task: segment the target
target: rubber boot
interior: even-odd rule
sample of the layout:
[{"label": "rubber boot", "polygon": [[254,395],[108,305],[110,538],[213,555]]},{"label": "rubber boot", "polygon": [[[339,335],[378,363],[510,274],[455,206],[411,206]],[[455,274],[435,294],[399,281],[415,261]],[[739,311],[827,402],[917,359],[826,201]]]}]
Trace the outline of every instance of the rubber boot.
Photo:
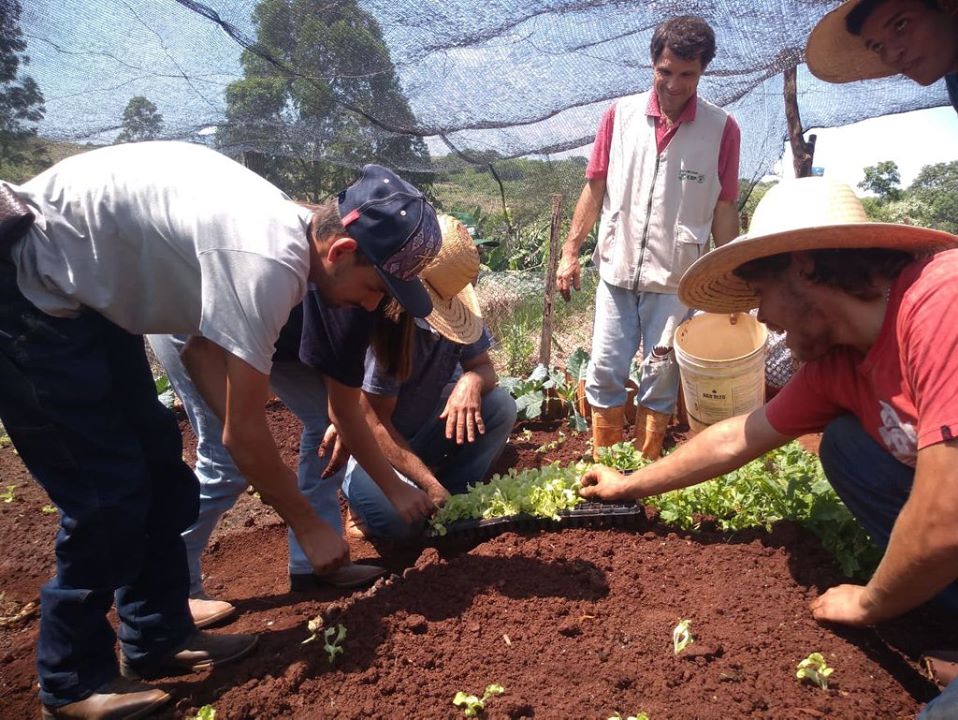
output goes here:
[{"label": "rubber boot", "polygon": [[648,409],[637,403],[634,422],[633,439],[633,444],[636,449],[641,452],[646,441],[646,418]]},{"label": "rubber boot", "polygon": [[600,448],[609,447],[623,440],[624,416],[624,405],[606,408],[592,407],[593,448],[593,458],[597,463],[599,459],[598,453]]},{"label": "rubber boot", "polygon": [[[661,413],[642,407],[637,415],[637,429],[639,416],[644,419],[644,431],[641,438],[641,444],[639,448],[646,459],[654,461],[661,457],[663,444],[668,426],[671,419],[671,413]],[[640,433],[636,432],[637,440]]]}]

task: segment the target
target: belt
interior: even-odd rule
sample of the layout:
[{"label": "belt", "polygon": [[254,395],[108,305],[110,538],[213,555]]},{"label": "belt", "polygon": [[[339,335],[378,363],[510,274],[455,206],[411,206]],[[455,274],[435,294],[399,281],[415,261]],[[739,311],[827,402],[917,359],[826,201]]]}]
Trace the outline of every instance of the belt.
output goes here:
[{"label": "belt", "polygon": [[9,260],[10,251],[13,245],[24,236],[36,219],[35,215],[29,208],[13,191],[8,185],[0,182],[0,261]]}]

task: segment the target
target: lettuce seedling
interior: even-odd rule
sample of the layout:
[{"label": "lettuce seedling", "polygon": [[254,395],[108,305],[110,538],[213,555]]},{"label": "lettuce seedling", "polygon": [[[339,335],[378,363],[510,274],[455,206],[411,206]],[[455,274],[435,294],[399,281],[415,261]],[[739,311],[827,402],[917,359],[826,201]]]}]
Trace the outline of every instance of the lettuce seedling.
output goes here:
[{"label": "lettuce seedling", "polygon": [[346,636],[346,629],[341,623],[335,627],[337,628],[329,627],[324,632],[325,643],[323,647],[327,654],[329,659],[329,663],[332,665],[337,655],[343,654],[343,649],[341,645]]},{"label": "lettuce seedling", "polygon": [[504,687],[498,684],[491,684],[486,687],[482,698],[460,691],[457,692],[452,702],[456,707],[463,707],[465,717],[478,717],[479,713],[484,712],[485,702],[494,695],[500,695],[504,693]]},{"label": "lettuce seedling", "polygon": [[676,655],[680,653],[695,641],[690,633],[690,626],[691,622],[689,619],[679,620],[679,622],[672,631],[672,635],[674,651]]},{"label": "lettuce seedling", "polygon": [[41,508],[41,512],[46,515],[54,514],[58,513],[56,507],[52,505],[45,505]]},{"label": "lettuce seedling", "polygon": [[14,484],[9,484],[11,485],[7,485],[7,489],[0,494],[0,499],[5,503],[12,503],[15,498],[15,488],[18,486]]},{"label": "lettuce seedling", "polygon": [[187,720],[215,720],[216,716],[216,711],[213,705],[203,705],[197,712],[196,716],[192,716]]},{"label": "lettuce seedling", "polygon": [[649,720],[649,716],[645,713],[641,712],[637,715],[631,715],[626,718],[623,718],[620,713],[616,712],[616,713],[608,718],[608,720]]},{"label": "lettuce seedling", "polygon": [[798,668],[796,676],[799,680],[806,680],[816,684],[821,688],[827,690],[828,686],[829,678],[835,670],[827,666],[824,656],[818,652],[813,652],[805,659],[798,664]]}]

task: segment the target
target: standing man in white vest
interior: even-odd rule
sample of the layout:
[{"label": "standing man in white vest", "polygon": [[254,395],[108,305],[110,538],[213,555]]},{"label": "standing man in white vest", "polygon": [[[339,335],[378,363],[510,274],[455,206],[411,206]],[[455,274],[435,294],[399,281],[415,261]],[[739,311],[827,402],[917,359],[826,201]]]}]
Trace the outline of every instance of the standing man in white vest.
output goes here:
[{"label": "standing man in white vest", "polygon": [[643,348],[642,374],[637,397],[636,444],[648,459],[660,457],[665,433],[677,399],[678,371],[672,348],[672,333],[689,311],[677,298],[678,282],[687,268],[707,250],[710,233],[717,247],[737,237],[739,228],[737,207],[740,130],[729,113],[697,97],[697,83],[715,54],[715,33],[705,20],[696,16],[676,16],[656,27],[651,42],[653,89],[621,99],[606,111],[599,127],[586,174],[587,181],[578,201],[558,270],[557,285],[568,301],[571,289],[580,289],[579,249],[602,212],[594,258],[599,272],[591,358],[585,392],[592,407],[594,451],[623,440],[625,388],[632,357]]}]

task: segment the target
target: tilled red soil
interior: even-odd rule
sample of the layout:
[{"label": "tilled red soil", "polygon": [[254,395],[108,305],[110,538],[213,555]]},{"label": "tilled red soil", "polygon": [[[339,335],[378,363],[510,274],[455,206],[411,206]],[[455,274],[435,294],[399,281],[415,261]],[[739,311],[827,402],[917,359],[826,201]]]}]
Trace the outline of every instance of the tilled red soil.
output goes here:
[{"label": "tilled red soil", "polygon": [[[917,658],[924,649],[958,645],[958,631],[951,619],[925,609],[874,629],[823,628],[811,619],[806,603],[842,578],[814,538],[793,525],[781,523],[770,533],[675,533],[649,519],[630,529],[506,534],[472,547],[447,541],[436,546],[399,547],[350,541],[354,559],[379,560],[396,574],[368,591],[338,598],[332,590],[290,595],[286,583],[286,527],[252,496],[245,496],[221,523],[205,562],[208,591],[240,606],[241,614],[228,630],[262,632],[260,647],[252,657],[211,673],[160,682],[179,699],[163,718],[189,717],[203,704],[215,704],[218,718],[462,718],[450,701],[461,690],[479,695],[490,682],[504,685],[505,693],[486,702],[487,718],[605,718],[647,712],[652,720],[756,718],[840,718],[852,720],[912,717],[936,690],[919,672]],[[5,619],[24,611],[53,569],[52,543],[58,520],[40,510],[47,502],[10,447],[0,450],[0,491],[15,483],[14,501],[0,504],[0,613]],[[35,717],[38,711],[33,657],[38,618],[27,609],[24,617],[0,625],[0,718]],[[573,434],[556,450],[537,452],[562,427],[554,423],[531,426],[531,435],[516,432],[498,468],[575,460],[585,451],[585,436]],[[343,655],[330,665],[320,643],[304,644],[307,621],[320,614],[348,629]],[[801,684],[794,678],[797,662],[817,650],[835,670],[829,690]],[[278,406],[269,413],[288,463],[295,460],[299,424]],[[695,642],[678,657],[672,653],[671,629],[682,618],[689,618]]]}]

